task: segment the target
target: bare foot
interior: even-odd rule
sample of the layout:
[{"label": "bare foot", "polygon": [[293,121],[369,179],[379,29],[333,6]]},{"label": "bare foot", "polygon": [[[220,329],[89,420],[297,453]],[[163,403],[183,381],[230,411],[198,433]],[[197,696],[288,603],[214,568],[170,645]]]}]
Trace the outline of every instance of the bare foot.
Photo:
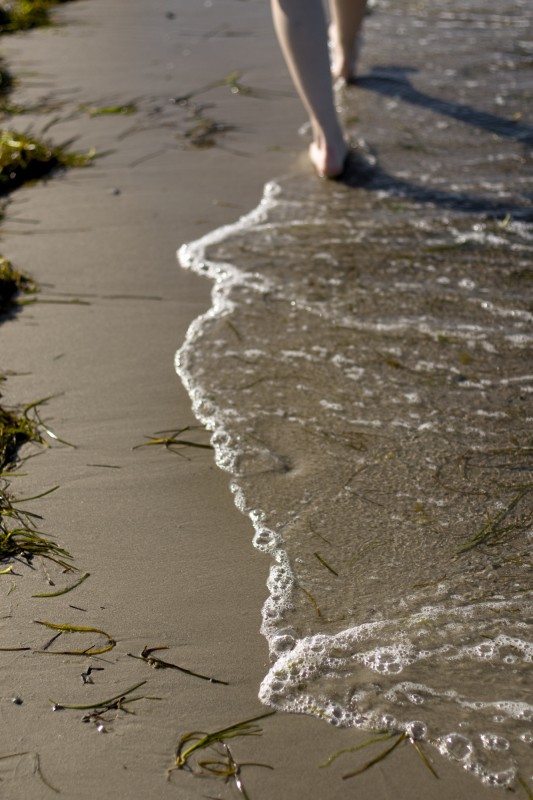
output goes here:
[{"label": "bare foot", "polygon": [[343,141],[341,146],[335,148],[325,144],[314,142],[309,146],[309,157],[317,172],[320,177],[332,179],[339,177],[344,170],[349,148],[347,143]]}]

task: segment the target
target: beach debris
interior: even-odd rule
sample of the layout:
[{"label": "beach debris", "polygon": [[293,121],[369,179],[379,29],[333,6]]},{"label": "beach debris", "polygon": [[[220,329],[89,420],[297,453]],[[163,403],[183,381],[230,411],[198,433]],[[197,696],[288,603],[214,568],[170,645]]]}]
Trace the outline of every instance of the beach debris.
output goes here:
[{"label": "beach debris", "polygon": [[222,78],[209,83],[183,95],[174,97],[172,100],[175,104],[182,105],[186,105],[193,98],[217,88],[228,88],[232,94],[237,94],[257,98],[266,98],[275,95],[285,95],[285,92],[275,91],[270,91],[257,89],[244,84],[241,79],[242,75],[241,71],[235,70]]},{"label": "beach debris", "polygon": [[216,120],[202,115],[202,110],[199,110],[194,113],[194,122],[182,135],[194,149],[208,149],[216,146],[217,143],[216,136],[235,130],[235,126],[222,122]]},{"label": "beach debris", "polygon": [[372,744],[391,739],[392,733],[388,731],[383,732],[377,732],[377,735],[353,746],[339,750],[334,753],[324,762],[318,765],[321,769],[331,765],[334,761],[342,755],[349,753],[356,752]]},{"label": "beach debris", "polygon": [[37,288],[35,283],[31,278],[15,269],[13,265],[7,258],[0,256],[0,312],[7,310],[17,305],[17,299],[20,294],[31,294],[36,292]]},{"label": "beach debris", "polygon": [[127,655],[133,658],[143,660],[153,668],[165,668],[174,669],[191,676],[216,684],[229,685],[228,682],[198,673],[170,662],[164,661],[153,655],[154,652],[169,649],[169,645],[160,645],[151,647],[145,646],[139,656],[129,653]]},{"label": "beach debris", "polygon": [[319,553],[315,552],[313,554],[321,564],[333,574],[338,577],[338,572],[332,567],[321,557]]},{"label": "beach debris", "polygon": [[80,710],[88,712],[80,720],[85,723],[93,723],[96,727],[98,732],[103,733],[108,732],[108,724],[118,717],[116,713],[112,720],[105,716],[111,712],[122,712],[126,714],[136,714],[128,706],[132,703],[142,700],[151,700],[158,701],[162,698],[145,695],[131,695],[138,689],[147,683],[147,681],[142,681],[112,697],[94,703],[86,704],[71,704],[61,703],[50,699],[53,711],[69,710]]},{"label": "beach debris", "polygon": [[82,681],[84,685],[89,684],[93,684],[94,682],[91,676],[92,672],[97,671],[104,671],[104,667],[98,667],[88,666],[88,668],[83,672],[81,674]]},{"label": "beach debris", "polygon": [[440,778],[436,771],[431,762],[423,750],[421,742],[417,741],[415,737],[409,735],[408,739],[415,749],[418,754],[425,765],[435,778]]},{"label": "beach debris", "polygon": [[316,612],[317,617],[321,618],[322,614],[320,609],[315,599],[311,593],[298,583],[298,588],[304,593],[313,606]]},{"label": "beach debris", "polygon": [[[263,767],[269,769],[274,769],[271,765],[254,762],[237,762],[225,740],[242,736],[258,736],[262,734],[262,729],[257,722],[273,715],[276,711],[270,711],[260,715],[229,726],[211,733],[200,731],[195,731],[184,734],[179,741],[176,752],[174,765],[167,770],[167,779],[171,778],[172,771],[186,769],[198,776],[208,776],[223,779],[225,783],[231,780],[242,797],[250,800],[242,781],[242,768],[250,766]],[[207,749],[213,752],[213,757],[205,759],[198,758],[198,751]]]},{"label": "beach debris", "polygon": [[343,780],[351,778],[361,774],[383,760],[401,744],[407,740],[411,743],[424,764],[436,779],[439,777],[435,769],[426,755],[421,744],[414,735],[395,730],[378,732],[370,738],[353,746],[341,749],[333,754],[324,762],[318,766],[322,768],[330,766],[336,759],[343,755],[356,752],[374,744],[387,741],[394,739],[393,743],[367,762],[361,767],[342,776]]},{"label": "beach debris", "polygon": [[0,34],[5,33],[13,33],[38,27],[48,26],[52,24],[52,20],[50,16],[50,11],[52,7],[70,1],[68,0],[11,0],[0,5]]},{"label": "beach debris", "polygon": [[36,555],[46,559],[57,564],[67,571],[75,571],[76,567],[67,562],[72,558],[69,552],[57,545],[52,539],[29,527],[25,526],[14,528],[6,528],[2,518],[6,509],[2,504],[0,522],[0,559],[17,558],[24,558],[29,564]]},{"label": "beach debris", "polygon": [[2,129],[0,133],[0,192],[5,193],[10,191],[25,182],[41,178],[56,168],[69,167],[81,167],[89,165],[95,158],[96,153],[92,150],[87,153],[68,152],[68,143],[63,145],[55,145],[10,129]]},{"label": "beach debris", "polygon": [[72,655],[89,656],[100,655],[113,649],[116,645],[116,641],[106,632],[100,629],[94,627],[52,623],[47,621],[38,620],[34,620],[35,623],[44,626],[53,630],[58,631],[53,640],[57,639],[61,635],[65,633],[95,633],[107,638],[107,642],[102,648],[96,648],[93,644],[84,650],[64,650],[60,651],[56,650],[51,651],[47,649],[51,645],[51,641],[42,649],[37,652],[61,655]]},{"label": "beach debris", "polygon": [[41,436],[41,443],[45,443],[42,440],[42,434],[44,434],[54,441],[69,447],[75,450],[77,446],[63,439],[50,429],[46,425],[40,416],[39,407],[45,404],[55,396],[48,396],[26,405],[23,410],[24,416],[29,419],[28,415],[31,410],[34,417],[34,423]]},{"label": "beach debris", "polygon": [[360,768],[351,772],[344,774],[341,779],[345,780],[357,776],[368,770],[370,768],[383,760],[388,756],[401,744],[408,738],[407,734],[404,732],[399,733],[393,733],[390,735],[396,737],[394,743],[387,748],[378,755],[370,760]]},{"label": "beach debris", "polygon": [[32,595],[32,597],[37,598],[45,598],[56,597],[67,593],[71,591],[77,587],[85,581],[89,576],[90,578],[90,573],[85,573],[73,583],[68,586],[64,588],[51,593],[40,593]]},{"label": "beach debris", "polygon": [[42,437],[35,422],[28,418],[26,413],[20,414],[0,407],[0,476],[17,464],[18,452],[23,445],[32,442],[44,444]]},{"label": "beach debris", "polygon": [[199,442],[189,438],[182,438],[182,433],[192,432],[198,430],[204,431],[205,427],[201,425],[189,425],[176,430],[174,429],[159,431],[155,432],[152,436],[144,436],[148,441],[134,446],[132,449],[134,450],[150,446],[163,446],[167,449],[180,455],[180,449],[187,447],[214,450],[211,444]]},{"label": "beach debris", "polygon": [[458,554],[464,553],[479,545],[491,543],[500,541],[502,536],[527,527],[531,524],[532,518],[531,514],[521,520],[515,520],[507,525],[501,525],[504,521],[519,504],[527,494],[533,491],[533,483],[529,483],[522,487],[507,506],[504,508],[493,518],[487,512],[487,522],[478,533],[458,550]]}]

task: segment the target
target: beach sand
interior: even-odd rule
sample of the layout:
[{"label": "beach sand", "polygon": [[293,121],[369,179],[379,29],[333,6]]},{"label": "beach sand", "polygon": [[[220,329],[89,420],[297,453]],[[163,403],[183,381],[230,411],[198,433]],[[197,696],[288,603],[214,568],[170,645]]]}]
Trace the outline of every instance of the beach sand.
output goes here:
[{"label": "beach sand", "polygon": [[[25,476],[12,480],[13,493],[23,498],[60,485],[55,493],[27,506],[44,517],[41,527],[74,555],[76,566],[91,577],[73,592],[50,600],[31,597],[49,590],[44,565],[17,566],[13,575],[2,577],[2,646],[29,646],[32,651],[0,653],[2,670],[0,754],[38,753],[43,777],[66,798],[188,798],[237,796],[233,786],[180,771],[165,780],[180,736],[190,730],[212,731],[265,712],[256,695],[268,666],[267,645],[259,633],[261,607],[266,597],[267,559],[253,549],[251,523],[234,508],[227,476],[215,467],[210,450],[184,449],[181,458],[161,448],[131,449],[155,432],[194,424],[189,399],[174,373],[173,356],[192,320],[209,307],[209,284],[177,267],[176,247],[236,218],[256,205],[266,180],[301,166],[303,144],[295,132],[304,119],[274,40],[267,4],[228,0],[204,4],[194,0],[80,0],[56,10],[61,25],[2,40],[2,53],[21,82],[13,97],[23,103],[46,95],[63,106],[15,121],[38,132],[57,117],[47,135],[58,143],[75,137],[74,148],[102,153],[89,169],[75,170],[13,193],[3,228],[2,253],[39,282],[44,300],[80,298],[88,304],[38,303],[0,326],[2,368],[18,372],[5,383],[4,402],[21,404],[52,395],[42,412],[51,429],[77,449],[56,445],[24,465]],[[242,771],[247,791],[254,800],[278,798],[455,798],[504,797],[502,790],[489,790],[456,766],[435,757],[440,779],[434,779],[412,747],[402,747],[363,775],[344,782],[341,774],[364,763],[370,754],[354,754],[326,769],[317,768],[332,752],[368,738],[364,733],[339,730],[311,717],[278,714],[262,722],[263,736],[233,739],[232,750],[238,761],[262,762],[274,768],[248,767]],[[187,149],[176,135],[193,126],[185,108],[167,101],[218,80],[240,69],[243,83],[260,90],[257,97],[234,93],[225,85],[199,95],[197,103],[213,104],[204,114],[234,127],[207,149]],[[33,620],[101,628],[117,639],[117,646],[99,660],[37,652],[51,636]],[[81,721],[82,710],[52,711],[51,700],[80,705],[114,696],[145,679],[141,692],[161,700],[139,700],[132,716],[120,712],[104,733]],[[0,761],[3,796],[12,800],[50,798],[54,793],[37,773],[32,755]],[[170,669],[153,670],[127,653],[139,654],[144,646],[169,645],[163,659],[228,682],[229,686],[211,684]],[[130,116],[74,114],[80,104],[102,108],[135,101],[140,111]],[[93,673],[94,685],[84,685],[80,674],[91,664],[105,669]],[[72,580],[51,568],[57,588]]]}]

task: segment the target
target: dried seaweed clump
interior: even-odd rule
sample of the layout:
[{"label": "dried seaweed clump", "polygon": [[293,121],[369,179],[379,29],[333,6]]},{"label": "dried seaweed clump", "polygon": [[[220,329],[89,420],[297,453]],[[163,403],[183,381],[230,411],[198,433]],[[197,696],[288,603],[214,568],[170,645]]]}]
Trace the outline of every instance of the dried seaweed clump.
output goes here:
[{"label": "dried seaweed clump", "polygon": [[44,26],[51,24],[50,13],[51,7],[67,0],[2,0],[0,3],[0,33],[11,33]]},{"label": "dried seaweed clump", "polygon": [[54,170],[61,167],[78,167],[88,165],[94,157],[94,153],[83,154],[68,151],[65,145],[54,145],[15,131],[5,129],[0,131],[0,193],[5,193],[25,182],[40,178]]},{"label": "dried seaweed clump", "polygon": [[36,291],[36,285],[29,277],[24,275],[15,269],[9,260],[0,255],[0,313],[11,306],[19,293],[32,293]]},{"label": "dried seaweed clump", "polygon": [[0,406],[0,474],[5,472],[16,463],[19,449],[25,444],[29,442],[42,442],[42,438],[36,424],[26,416],[17,414]]}]

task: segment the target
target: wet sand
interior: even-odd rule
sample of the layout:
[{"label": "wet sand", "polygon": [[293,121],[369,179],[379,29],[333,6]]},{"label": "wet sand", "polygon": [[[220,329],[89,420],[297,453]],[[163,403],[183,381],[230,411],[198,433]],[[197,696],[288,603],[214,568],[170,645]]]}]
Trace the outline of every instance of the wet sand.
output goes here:
[{"label": "wet sand", "polygon": [[[258,686],[267,669],[267,648],[258,631],[269,562],[251,547],[251,525],[233,506],[226,475],[216,469],[210,451],[186,449],[183,459],[159,448],[131,449],[153,432],[194,424],[189,401],[174,372],[173,357],[191,321],[209,306],[209,284],[176,266],[176,247],[238,217],[256,204],[265,180],[298,167],[302,145],[295,132],[304,117],[288,83],[265,4],[229,0],[213,3],[128,0],[79,0],[55,14],[65,25],[2,41],[4,55],[21,83],[13,98],[22,102],[48,95],[67,104],[47,114],[16,119],[17,126],[39,131],[56,116],[62,119],[48,131],[56,142],[76,137],[75,147],[106,153],[91,166],[15,192],[3,228],[3,253],[42,284],[44,299],[82,298],[89,304],[37,304],[1,326],[2,368],[18,371],[5,388],[5,401],[19,404],[52,395],[44,414],[51,428],[78,449],[56,446],[29,462],[11,487],[23,498],[59,484],[60,490],[30,506],[44,517],[43,528],[74,554],[76,566],[92,576],[74,592],[50,600],[30,597],[49,590],[44,569],[19,566],[2,586],[2,646],[31,646],[32,652],[0,653],[2,672],[0,755],[25,751],[39,754],[43,776],[67,798],[232,797],[235,788],[180,772],[165,780],[179,736],[188,730],[214,730],[266,711],[257,699]],[[386,761],[348,783],[341,780],[347,761],[323,771],[316,766],[334,751],[365,739],[365,734],[341,731],[313,718],[279,714],[264,721],[262,737],[232,740],[236,759],[270,764],[274,770],[251,766],[242,773],[250,798],[428,798],[504,797],[443,760],[435,761],[441,779],[436,782],[412,748],[398,748]],[[211,149],[187,150],[175,135],[192,127],[186,109],[166,102],[234,72],[241,69],[243,82],[263,91],[275,89],[280,95],[242,96],[220,86],[197,99],[214,105],[204,113],[234,127]],[[103,628],[118,644],[99,661],[38,653],[50,636],[33,619]],[[162,699],[136,703],[135,716],[119,713],[105,734],[80,721],[83,711],[52,711],[49,699],[78,705],[111,697],[144,679],[143,692]],[[9,799],[50,797],[53,793],[34,772],[30,756],[0,762],[2,788]],[[154,670],[127,655],[160,644],[171,646],[162,658],[229,682],[229,686],[210,684],[172,670]],[[82,103],[101,107],[136,101],[140,110],[133,116],[71,114]],[[80,674],[91,664],[106,669],[93,673],[94,685],[84,685]],[[71,580],[54,572],[58,587]]]}]

